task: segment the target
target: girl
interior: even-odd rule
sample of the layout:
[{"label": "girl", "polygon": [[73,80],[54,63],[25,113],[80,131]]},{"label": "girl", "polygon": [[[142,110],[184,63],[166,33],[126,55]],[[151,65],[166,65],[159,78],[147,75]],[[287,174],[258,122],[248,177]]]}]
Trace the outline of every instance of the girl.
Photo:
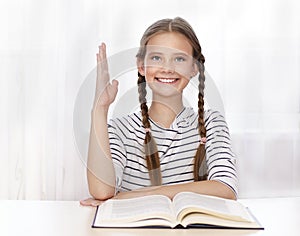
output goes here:
[{"label": "girl", "polygon": [[[92,116],[92,124],[89,149],[87,173],[90,193],[94,199],[81,200],[82,205],[97,205],[108,198],[127,198],[155,194],[162,194],[171,198],[177,193],[183,191],[189,191],[232,199],[236,199],[237,193],[237,179],[234,154],[231,149],[231,144],[228,129],[222,114],[212,110],[204,111],[204,64],[205,60],[198,40],[192,28],[184,19],[178,17],[174,19],[165,19],[157,21],[146,30],[140,42],[140,48],[137,55],[139,103],[141,111],[118,119],[113,119],[107,125],[107,113],[110,105],[116,97],[119,82],[113,80],[110,84],[106,59],[106,51],[105,44],[100,45],[97,57],[98,67],[95,101]],[[184,107],[182,93],[191,78],[198,74],[199,81],[198,112],[194,112],[192,108]],[[147,89],[146,85],[152,90],[152,101],[149,109],[146,100]]]}]

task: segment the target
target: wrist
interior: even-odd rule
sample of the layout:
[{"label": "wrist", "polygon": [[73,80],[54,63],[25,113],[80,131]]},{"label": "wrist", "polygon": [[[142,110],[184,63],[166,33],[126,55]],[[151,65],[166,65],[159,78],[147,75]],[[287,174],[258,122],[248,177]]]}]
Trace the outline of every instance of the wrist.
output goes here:
[{"label": "wrist", "polygon": [[97,105],[98,106],[94,106],[91,111],[91,113],[92,115],[105,114],[107,115],[109,108],[109,106],[105,106]]},{"label": "wrist", "polygon": [[104,107],[101,107],[97,106],[96,108],[92,108],[91,113],[91,120],[94,124],[95,120],[98,124],[98,122],[103,122],[107,123],[108,112],[108,108]]}]

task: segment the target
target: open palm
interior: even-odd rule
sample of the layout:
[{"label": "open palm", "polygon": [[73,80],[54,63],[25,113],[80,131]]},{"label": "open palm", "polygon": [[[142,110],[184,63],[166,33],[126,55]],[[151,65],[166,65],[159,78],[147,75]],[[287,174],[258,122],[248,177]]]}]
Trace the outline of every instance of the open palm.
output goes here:
[{"label": "open palm", "polygon": [[97,56],[97,73],[96,86],[96,90],[94,104],[94,108],[96,108],[100,106],[103,107],[109,107],[109,106],[115,99],[117,94],[118,88],[118,81],[114,80],[110,82],[107,59],[106,54],[106,46],[103,42],[99,47],[99,51],[96,56]]}]

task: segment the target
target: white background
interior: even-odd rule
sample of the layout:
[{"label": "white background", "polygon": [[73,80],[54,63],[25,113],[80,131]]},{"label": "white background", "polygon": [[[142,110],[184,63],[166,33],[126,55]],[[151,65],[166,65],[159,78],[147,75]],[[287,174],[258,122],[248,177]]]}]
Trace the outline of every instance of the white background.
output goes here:
[{"label": "white background", "polygon": [[[82,83],[96,65],[95,55],[98,45],[103,41],[107,43],[108,55],[139,46],[139,41],[146,28],[155,21],[162,18],[181,16],[191,24],[198,35],[206,60],[206,68],[221,93],[238,163],[240,180],[240,197],[300,196],[300,16],[300,3],[296,0],[169,0],[154,0],[150,1],[132,0],[119,1],[115,0],[0,0],[0,199],[22,199],[77,200],[88,196],[84,164],[75,142],[73,131],[73,112],[76,97]],[[135,83],[136,77],[127,82]]]}]

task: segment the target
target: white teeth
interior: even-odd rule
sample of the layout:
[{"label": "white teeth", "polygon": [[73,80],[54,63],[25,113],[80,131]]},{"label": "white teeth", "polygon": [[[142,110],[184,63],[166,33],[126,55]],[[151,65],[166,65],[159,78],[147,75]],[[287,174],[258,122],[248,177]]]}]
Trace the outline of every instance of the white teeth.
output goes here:
[{"label": "white teeth", "polygon": [[177,79],[170,79],[162,78],[158,78],[159,81],[165,83],[171,83],[175,81]]}]

